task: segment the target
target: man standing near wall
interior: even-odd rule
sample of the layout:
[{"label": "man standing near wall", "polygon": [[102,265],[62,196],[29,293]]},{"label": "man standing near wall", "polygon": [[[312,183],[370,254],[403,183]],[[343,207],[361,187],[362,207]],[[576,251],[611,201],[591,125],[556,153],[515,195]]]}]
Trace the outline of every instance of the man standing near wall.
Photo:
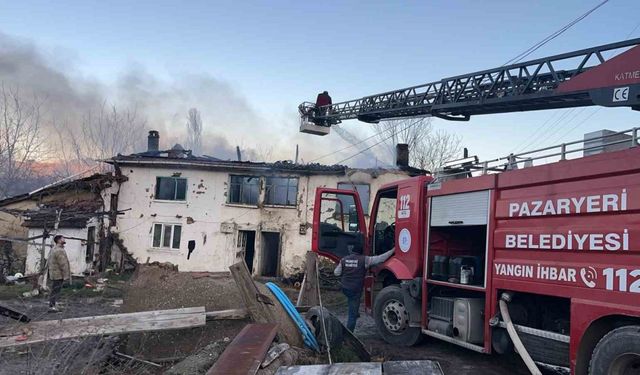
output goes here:
[{"label": "man standing near wall", "polygon": [[348,301],[348,315],[347,328],[353,333],[359,313],[359,308],[366,272],[368,268],[383,263],[394,254],[395,248],[392,249],[380,255],[374,256],[365,256],[361,254],[361,248],[354,248],[354,251],[349,255],[343,258],[333,272],[337,276],[341,276],[342,290]]},{"label": "man standing near wall", "polygon": [[48,269],[49,277],[52,282],[52,287],[49,299],[49,312],[59,312],[59,310],[56,306],[56,301],[60,294],[63,284],[65,280],[71,281],[70,265],[64,246],[67,243],[62,235],[57,235],[53,238],[55,245],[51,251],[48,261]]}]

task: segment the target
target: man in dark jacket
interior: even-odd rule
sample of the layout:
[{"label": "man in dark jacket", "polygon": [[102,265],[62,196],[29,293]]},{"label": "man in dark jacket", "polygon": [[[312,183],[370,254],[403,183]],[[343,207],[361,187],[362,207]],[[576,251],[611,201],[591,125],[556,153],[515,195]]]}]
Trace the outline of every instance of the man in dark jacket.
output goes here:
[{"label": "man in dark jacket", "polygon": [[[327,113],[328,109],[329,108],[324,106],[330,106],[332,103],[332,99],[329,95],[327,91],[323,91],[323,92],[318,94],[317,97],[315,107],[317,117],[318,116],[325,116]],[[323,107],[325,108],[320,108]]]},{"label": "man in dark jacket", "polygon": [[343,258],[333,272],[337,276],[341,276],[342,290],[348,301],[348,313],[347,328],[353,332],[355,328],[357,319],[359,315],[359,309],[366,271],[371,267],[383,263],[391,257],[394,253],[394,247],[390,250],[380,255],[374,256],[365,256],[358,252],[353,252],[349,255]]},{"label": "man in dark jacket", "polygon": [[53,238],[55,245],[49,254],[48,263],[48,269],[49,277],[52,282],[52,287],[49,299],[49,312],[57,312],[59,311],[56,305],[57,298],[59,297],[63,284],[65,280],[71,281],[70,265],[64,246],[67,243],[62,235],[57,235]]}]

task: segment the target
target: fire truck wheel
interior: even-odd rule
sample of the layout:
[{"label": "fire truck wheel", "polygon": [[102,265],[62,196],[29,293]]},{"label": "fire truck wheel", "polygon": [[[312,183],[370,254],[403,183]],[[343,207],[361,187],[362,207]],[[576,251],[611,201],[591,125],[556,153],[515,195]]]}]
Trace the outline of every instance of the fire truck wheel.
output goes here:
[{"label": "fire truck wheel", "polygon": [[420,340],[422,336],[421,331],[419,327],[409,327],[409,314],[404,305],[404,298],[400,287],[396,285],[392,285],[385,288],[377,295],[374,306],[374,317],[378,331],[385,341],[393,345],[410,346],[417,344]]},{"label": "fire truck wheel", "polygon": [[589,375],[625,375],[640,374],[640,341],[638,338],[640,334],[640,326],[625,326],[611,331],[600,340],[594,349],[590,364]]}]

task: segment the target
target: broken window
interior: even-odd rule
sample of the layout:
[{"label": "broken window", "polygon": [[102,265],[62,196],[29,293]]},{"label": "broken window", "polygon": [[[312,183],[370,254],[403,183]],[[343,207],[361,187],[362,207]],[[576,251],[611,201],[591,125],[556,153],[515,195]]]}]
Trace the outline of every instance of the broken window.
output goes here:
[{"label": "broken window", "polygon": [[258,205],[259,191],[259,182],[260,178],[256,176],[244,176],[230,175],[230,188],[229,192],[228,203],[232,203],[254,205]]},{"label": "broken window", "polygon": [[87,236],[86,248],[85,261],[88,263],[92,262],[93,260],[95,245],[95,226],[90,226],[92,227],[88,227]]},{"label": "broken window", "polygon": [[156,177],[156,184],[155,199],[162,200],[167,200],[184,201],[186,198],[186,194],[187,182],[186,178],[170,177]]},{"label": "broken window", "polygon": [[343,190],[349,190],[353,191],[355,187],[355,189],[358,193],[363,211],[366,216],[369,211],[370,184],[356,184],[349,182],[342,182],[337,184],[337,188]]},{"label": "broken window", "polygon": [[298,178],[294,177],[266,177],[266,187],[265,204],[289,206],[296,206],[298,187]]},{"label": "broken window", "polygon": [[152,247],[157,248],[163,248],[178,249],[180,248],[181,234],[181,225],[171,224],[165,224],[155,223],[153,231],[153,238]]}]

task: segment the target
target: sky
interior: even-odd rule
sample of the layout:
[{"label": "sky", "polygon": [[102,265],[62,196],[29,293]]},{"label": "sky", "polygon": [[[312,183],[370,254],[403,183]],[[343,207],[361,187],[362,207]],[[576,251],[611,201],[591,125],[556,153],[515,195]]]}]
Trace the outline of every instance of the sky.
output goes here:
[{"label": "sky", "polygon": [[[106,87],[116,87],[133,72],[153,79],[164,90],[179,86],[185,91],[218,89],[222,95],[201,95],[195,99],[210,133],[224,136],[231,142],[250,146],[275,145],[281,157],[292,158],[296,143],[301,144],[301,155],[308,160],[348,144],[334,132],[323,138],[298,133],[297,105],[303,101],[313,101],[318,92],[328,90],[336,102],[499,66],[596,5],[600,0],[527,1],[337,1],[308,2],[294,1],[8,1],[0,0],[0,32],[18,43],[33,46],[52,67],[72,77]],[[560,110],[478,116],[467,122],[451,122],[435,119],[433,125],[459,135],[470,152],[486,159],[503,156],[525,146],[538,147],[581,138],[584,133],[604,128],[621,130],[640,125],[638,113],[628,109],[589,108],[582,110]],[[640,36],[640,0],[611,0],[587,18],[531,55],[532,59]],[[237,127],[233,120],[215,121],[226,118],[224,96],[233,96],[255,115]],[[361,139],[374,133],[370,125],[353,120],[344,123],[343,127]],[[178,83],[189,79],[207,77],[217,85],[206,88],[207,80],[198,80],[198,85],[182,86]],[[359,150],[352,148],[320,162],[331,163]],[[107,90],[114,96],[126,95],[120,90]],[[171,133],[173,124],[162,129]]]}]

